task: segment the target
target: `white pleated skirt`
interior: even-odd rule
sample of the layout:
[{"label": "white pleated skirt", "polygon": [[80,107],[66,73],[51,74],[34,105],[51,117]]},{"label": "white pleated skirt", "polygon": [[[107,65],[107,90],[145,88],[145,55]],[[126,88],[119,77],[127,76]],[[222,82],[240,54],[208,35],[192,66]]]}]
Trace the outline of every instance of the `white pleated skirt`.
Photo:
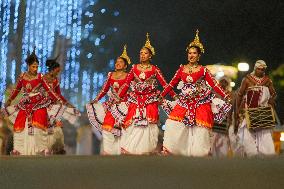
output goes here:
[{"label": "white pleated skirt", "polygon": [[159,129],[157,125],[158,124],[149,124],[149,125],[145,127],[139,126],[135,126],[133,122],[127,129],[122,131],[121,142],[122,151],[128,154],[133,154],[138,155],[149,154],[155,151],[157,147],[158,141]]},{"label": "white pleated skirt", "polygon": [[226,134],[216,132],[212,132],[211,135],[211,153],[213,157],[228,157],[230,148],[230,145],[229,136]]},{"label": "white pleated skirt", "polygon": [[20,153],[20,155],[33,155],[46,154],[48,151],[48,132],[38,128],[34,128],[34,133],[33,135],[29,135],[28,130],[28,126],[27,122],[26,122],[24,130],[21,132],[14,132],[14,142],[13,140],[14,147],[14,151],[16,151]]},{"label": "white pleated skirt", "polygon": [[116,136],[111,133],[111,132],[103,130],[102,133],[102,137],[101,152],[102,155],[120,155],[121,153],[121,136]]},{"label": "white pleated skirt", "polygon": [[166,120],[165,127],[163,147],[170,153],[174,155],[181,155],[188,156],[201,157],[208,156],[210,152],[211,145],[210,140],[210,130],[206,128],[196,126],[190,127],[184,125],[183,123],[169,119]]},{"label": "white pleated skirt", "polygon": [[241,156],[248,156],[248,157],[260,155],[275,155],[275,149],[273,140],[272,135],[272,129],[264,129],[257,131],[250,131],[247,127],[245,118],[239,128],[237,135],[237,144],[236,155]]}]

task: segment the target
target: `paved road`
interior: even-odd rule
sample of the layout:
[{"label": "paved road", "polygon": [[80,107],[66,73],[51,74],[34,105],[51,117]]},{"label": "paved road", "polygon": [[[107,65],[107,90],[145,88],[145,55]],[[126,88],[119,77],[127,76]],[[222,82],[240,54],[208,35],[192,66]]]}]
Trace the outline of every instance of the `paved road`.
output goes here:
[{"label": "paved road", "polygon": [[151,156],[125,156],[113,157],[91,156],[54,156],[50,157],[0,157],[0,189],[10,188],[49,189],[101,188],[162,188],[219,188],[235,188],[239,189],[248,188],[252,189],[269,188],[284,188],[284,157],[282,156],[272,158],[250,159],[224,159],[173,157]]}]

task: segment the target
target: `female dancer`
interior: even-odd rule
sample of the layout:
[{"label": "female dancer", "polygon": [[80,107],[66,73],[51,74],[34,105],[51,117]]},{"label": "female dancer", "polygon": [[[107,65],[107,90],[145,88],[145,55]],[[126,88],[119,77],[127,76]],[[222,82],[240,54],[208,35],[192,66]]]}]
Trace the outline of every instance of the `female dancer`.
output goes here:
[{"label": "female dancer", "polygon": [[67,120],[72,124],[74,124],[80,114],[80,112],[74,108],[75,107],[71,104],[62,96],[58,79],[57,79],[59,74],[61,70],[60,65],[56,60],[57,58],[55,59],[51,59],[46,61],[46,65],[48,69],[48,73],[44,75],[44,78],[49,85],[53,92],[56,93],[63,103],[63,104],[59,103],[50,105],[47,110],[49,115],[50,126],[48,128],[48,143],[50,150],[56,141],[62,145],[60,146],[64,146],[64,135],[63,135],[61,119],[62,117],[66,120]]},{"label": "female dancer", "polygon": [[[149,36],[147,33],[147,38],[145,44],[140,51],[140,63],[133,66],[127,78],[126,86],[120,94],[120,97],[124,96],[130,85],[132,90],[128,99],[129,104],[128,111],[127,115],[124,121],[124,127],[125,131],[123,131],[124,137],[122,148],[122,152],[128,154],[148,154],[154,152],[157,146],[159,130],[157,126],[159,119],[158,107],[159,95],[160,93],[157,89],[157,79],[163,87],[168,86],[160,70],[157,66],[151,65],[150,62],[151,58],[155,55],[155,51],[150,43]],[[171,92],[172,98],[175,94]]]},{"label": "female dancer", "polygon": [[[212,89],[222,97],[227,98],[228,96],[224,92],[219,85],[206,68],[198,64],[201,53],[204,53],[204,49],[202,43],[199,42],[198,29],[194,41],[190,43],[187,48],[188,56],[188,64],[179,66],[180,67],[169,84],[160,95],[163,97],[179,82],[177,88],[181,90],[176,105],[166,110],[170,114],[165,124],[166,125],[164,136],[163,150],[167,155],[168,153],[190,156],[207,156],[210,151],[210,139],[209,132],[213,125],[214,117],[211,107],[211,102],[214,96]],[[230,105],[224,102],[221,106],[225,111],[216,115],[215,116],[218,121],[224,118],[226,112],[230,110]],[[163,106],[167,108],[167,105]]]},{"label": "female dancer", "polygon": [[[27,56],[26,62],[28,65],[28,71],[20,75],[17,82],[16,87],[12,93],[5,106],[5,110],[9,117],[15,118],[16,119],[11,121],[14,123],[14,148],[12,152],[13,155],[25,155],[48,154],[49,152],[47,144],[47,132],[48,122],[47,107],[54,101],[62,101],[50,88],[43,78],[42,74],[37,73],[38,67],[39,62],[35,53],[35,48],[31,55]],[[23,96],[18,104],[12,107],[8,107],[20,92],[22,89]],[[49,96],[48,98],[45,94],[47,90]]]},{"label": "female dancer", "polygon": [[[96,129],[102,132],[103,139],[102,140],[101,151],[103,155],[119,155],[121,152],[121,125],[127,111],[126,103],[126,96],[120,97],[119,96],[122,90],[125,86],[127,75],[126,71],[128,66],[131,62],[127,54],[126,45],[124,48],[122,55],[117,58],[115,65],[115,72],[109,72],[107,79],[102,88],[102,89],[95,99],[89,104],[86,105],[87,110],[90,122]],[[98,101],[108,93],[109,100],[101,105]]]}]

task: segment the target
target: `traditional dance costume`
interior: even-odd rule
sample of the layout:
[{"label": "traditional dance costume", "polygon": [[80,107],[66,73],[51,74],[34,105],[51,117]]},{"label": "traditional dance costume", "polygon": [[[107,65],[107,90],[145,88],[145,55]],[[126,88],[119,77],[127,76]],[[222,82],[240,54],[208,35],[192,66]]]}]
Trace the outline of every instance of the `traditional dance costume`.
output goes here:
[{"label": "traditional dance costume", "polygon": [[[16,86],[9,100],[13,100],[19,93],[22,89],[23,96],[20,101],[17,105],[11,106],[5,108],[7,114],[14,125],[14,148],[13,153],[23,155],[35,155],[43,152],[48,150],[47,141],[47,134],[48,122],[47,107],[54,101],[61,100],[50,88],[43,78],[41,74],[37,74],[36,78],[29,79],[24,77],[26,73],[22,73],[18,80]],[[45,94],[47,90],[49,96],[48,98]]]},{"label": "traditional dance costume", "polygon": [[[208,69],[202,66],[196,67],[196,71],[191,73],[186,73],[182,64],[171,81],[161,94],[162,98],[163,97],[178,84],[177,89],[181,90],[178,100],[172,103],[165,101],[162,106],[163,108],[169,116],[165,123],[165,127],[163,147],[163,151],[168,154],[172,154],[190,156],[207,156],[210,151],[210,132],[214,122],[214,119],[219,122],[225,118],[226,114],[230,109],[230,105],[221,100],[216,102],[216,106],[220,110],[216,113],[212,113],[211,103],[214,97],[212,89],[222,97],[226,97],[226,95],[217,82],[210,73]],[[199,43],[198,33],[194,42]]]},{"label": "traditional dance costume", "polygon": [[63,132],[62,127],[63,126],[61,120],[63,118],[68,121],[72,124],[76,124],[75,123],[80,115],[80,112],[76,109],[72,107],[68,107],[67,104],[68,103],[66,99],[62,96],[59,82],[57,78],[56,79],[48,80],[46,77],[46,80],[48,83],[52,91],[57,94],[57,96],[61,99],[62,103],[54,103],[47,108],[47,110],[49,117],[49,121],[50,123],[48,129],[48,145],[51,150],[52,147],[54,143],[55,145],[55,142],[60,142],[64,147],[64,136]]},{"label": "traditional dance costume", "polygon": [[[120,95],[121,97],[125,94],[129,87],[132,89],[129,95],[128,102],[129,103],[128,112],[124,121],[124,127],[123,134],[125,135],[125,139],[122,145],[123,153],[130,154],[147,154],[151,153],[155,151],[157,146],[159,130],[158,126],[159,118],[158,106],[159,96],[160,93],[157,89],[157,79],[163,87],[168,86],[159,68],[153,65],[149,65],[149,69],[141,71],[138,67],[138,65],[134,65],[128,75],[127,82],[126,80],[127,87],[124,88]],[[153,56],[155,53],[154,49],[151,45],[147,34],[146,43],[144,47],[150,50]],[[171,96],[175,96],[175,92],[171,92]]]},{"label": "traditional dance costume", "polygon": [[[275,155],[275,150],[274,145],[272,137],[272,128],[260,128],[256,130],[252,130],[248,129],[247,124],[247,119],[244,118],[242,115],[237,135],[237,149],[236,151],[237,155],[245,156],[266,155]],[[246,76],[245,81],[251,84],[244,90],[240,90],[238,95],[242,100],[241,109],[252,108],[265,107],[269,106],[268,102],[270,98],[275,98],[276,94],[271,81],[267,75],[262,78],[256,77],[254,73],[253,73]],[[266,69],[266,64],[262,60],[261,63],[256,65],[255,67],[265,67]]]},{"label": "traditional dance costume", "polygon": [[[122,90],[126,85],[126,77],[122,79],[114,79],[112,72],[109,72],[106,81],[103,86],[95,101],[98,101],[107,94],[110,99],[102,104],[98,102],[96,103],[91,103],[86,105],[87,112],[91,123],[95,128],[101,132],[103,137],[101,147],[101,153],[105,155],[117,155],[121,154],[121,145],[123,138],[121,130],[123,121],[127,113],[127,95],[120,96]],[[127,56],[126,45],[122,54],[120,57],[126,60],[128,65],[130,63],[130,58]]]}]

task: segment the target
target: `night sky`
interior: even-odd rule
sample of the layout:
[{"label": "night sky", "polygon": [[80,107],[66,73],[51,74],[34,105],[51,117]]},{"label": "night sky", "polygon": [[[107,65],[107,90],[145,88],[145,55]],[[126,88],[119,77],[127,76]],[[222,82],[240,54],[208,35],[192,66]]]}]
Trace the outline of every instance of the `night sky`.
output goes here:
[{"label": "night sky", "polygon": [[114,2],[120,13],[120,17],[116,20],[119,31],[110,43],[115,46],[117,50],[116,54],[120,54],[123,43],[127,43],[129,53],[132,58],[134,63],[138,62],[139,49],[144,45],[146,32],[149,32],[152,44],[155,48],[157,53],[153,60],[153,64],[159,65],[169,81],[180,64],[186,63],[186,54],[185,50],[187,46],[193,39],[197,28],[200,30],[200,38],[205,48],[205,53],[200,60],[203,65],[220,63],[230,65],[243,61],[247,62],[252,65],[258,59],[262,59],[266,61],[270,69],[274,68],[283,63],[284,53],[283,49],[284,41],[284,2],[280,0],[261,1],[257,0],[188,0],[122,0]]}]

